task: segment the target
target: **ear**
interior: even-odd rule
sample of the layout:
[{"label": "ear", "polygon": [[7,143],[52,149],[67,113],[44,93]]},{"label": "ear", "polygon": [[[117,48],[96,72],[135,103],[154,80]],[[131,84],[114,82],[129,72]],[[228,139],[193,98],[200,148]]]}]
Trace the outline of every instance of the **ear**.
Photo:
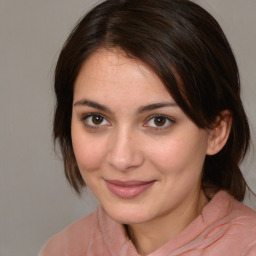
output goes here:
[{"label": "ear", "polygon": [[228,110],[222,110],[216,118],[213,124],[213,128],[209,131],[209,138],[207,150],[207,155],[212,155],[216,154],[221,151],[221,150],[225,145],[229,137],[230,132],[232,124],[232,115],[230,111]]}]

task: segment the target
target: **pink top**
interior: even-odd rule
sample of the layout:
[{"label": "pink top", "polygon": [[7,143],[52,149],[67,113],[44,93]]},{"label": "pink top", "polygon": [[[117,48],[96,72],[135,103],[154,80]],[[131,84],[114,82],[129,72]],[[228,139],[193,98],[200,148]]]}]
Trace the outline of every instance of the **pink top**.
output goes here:
[{"label": "pink top", "polygon": [[[219,191],[213,198],[204,208],[201,215],[200,215],[182,231],[179,235],[168,242],[149,256],[207,256],[256,256],[256,212],[236,200],[224,191]],[[109,217],[100,206],[96,211],[72,224],[64,230],[51,238],[41,251],[39,256],[135,256],[139,256],[133,244],[126,234],[124,227]]]}]

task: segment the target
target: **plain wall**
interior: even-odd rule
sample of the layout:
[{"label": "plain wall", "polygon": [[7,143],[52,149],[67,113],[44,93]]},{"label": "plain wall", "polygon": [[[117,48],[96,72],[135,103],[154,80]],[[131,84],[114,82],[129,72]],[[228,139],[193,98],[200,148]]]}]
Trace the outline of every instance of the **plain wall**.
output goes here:
[{"label": "plain wall", "polygon": [[[52,84],[54,67],[60,50],[71,29],[81,15],[98,1],[79,0],[0,0],[0,89],[0,196],[0,256],[35,256],[48,238],[75,220],[89,213],[95,208],[97,203],[91,194],[85,194],[83,199],[78,199],[69,187],[64,177],[62,163],[54,153],[51,139],[52,119],[54,107],[54,98]],[[256,78],[255,64],[256,58],[256,29],[256,0],[204,0],[198,2],[208,9],[221,24],[227,36],[236,55],[241,74],[243,100],[250,120],[253,138],[255,146],[256,108],[256,88],[255,84]],[[256,176],[254,154],[252,151],[243,166],[245,175],[252,188],[256,191]]]}]

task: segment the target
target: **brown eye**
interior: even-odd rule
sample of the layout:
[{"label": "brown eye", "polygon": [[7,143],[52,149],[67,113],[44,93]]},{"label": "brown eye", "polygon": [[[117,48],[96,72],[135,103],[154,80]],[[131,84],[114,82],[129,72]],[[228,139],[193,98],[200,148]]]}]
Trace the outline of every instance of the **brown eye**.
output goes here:
[{"label": "brown eye", "polygon": [[92,123],[95,125],[99,125],[103,122],[104,118],[103,117],[98,115],[94,115],[93,117],[92,115]]},{"label": "brown eye", "polygon": [[166,117],[160,116],[156,117],[154,119],[154,124],[159,127],[160,127],[165,125],[167,120]]},{"label": "brown eye", "polygon": [[162,129],[170,127],[175,121],[171,117],[162,115],[153,115],[155,116],[151,116],[150,118],[144,126],[149,127],[151,127],[157,129]]},{"label": "brown eye", "polygon": [[88,127],[96,128],[97,127],[109,126],[110,124],[104,117],[104,116],[97,114],[89,114],[82,118],[83,123]]}]

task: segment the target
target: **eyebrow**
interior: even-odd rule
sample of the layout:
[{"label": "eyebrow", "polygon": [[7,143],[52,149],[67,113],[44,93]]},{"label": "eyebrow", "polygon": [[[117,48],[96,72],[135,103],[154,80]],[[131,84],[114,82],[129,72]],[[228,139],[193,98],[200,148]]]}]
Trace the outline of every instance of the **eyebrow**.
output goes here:
[{"label": "eyebrow", "polygon": [[138,113],[142,113],[147,111],[151,111],[157,109],[165,107],[177,107],[178,105],[176,103],[164,102],[162,103],[157,103],[144,106],[143,106],[138,109]]},{"label": "eyebrow", "polygon": [[[106,106],[87,99],[82,99],[84,100],[80,100],[75,103],[74,102],[74,106],[88,106],[105,112],[108,113],[112,114],[113,112]],[[168,107],[175,107],[179,106],[175,103],[169,102],[163,102],[161,103],[157,103],[151,104],[144,106],[139,107],[137,111],[140,114],[144,112],[150,111],[161,108]]]},{"label": "eyebrow", "polygon": [[105,106],[100,104],[93,101],[88,100],[84,99],[82,100],[80,100],[75,103],[74,102],[74,106],[87,106],[103,111],[107,113],[112,113],[112,112],[109,108]]}]

